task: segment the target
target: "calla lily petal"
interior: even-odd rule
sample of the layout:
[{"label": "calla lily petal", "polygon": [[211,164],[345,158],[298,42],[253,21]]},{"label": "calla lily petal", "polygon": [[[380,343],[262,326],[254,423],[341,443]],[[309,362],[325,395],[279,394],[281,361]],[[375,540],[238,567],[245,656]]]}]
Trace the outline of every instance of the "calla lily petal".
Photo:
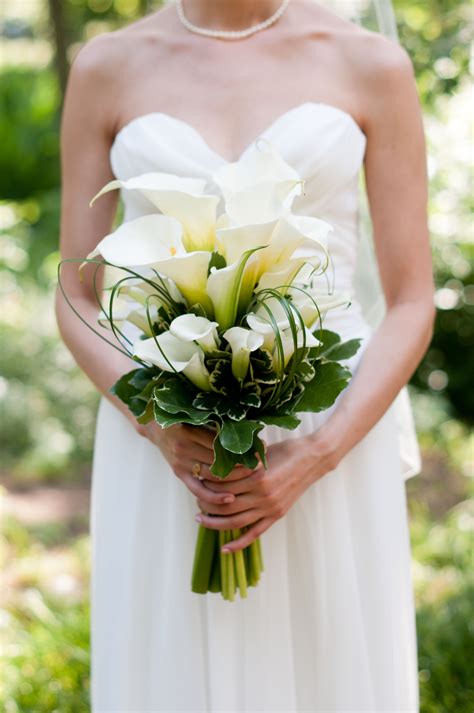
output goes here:
[{"label": "calla lily petal", "polygon": [[167,372],[183,372],[195,385],[204,390],[209,390],[209,373],[205,367],[202,350],[193,342],[184,342],[176,337],[170,332],[166,332],[160,335],[144,340],[138,340],[134,346],[133,354],[140,359],[150,363]]},{"label": "calla lily petal", "polygon": [[[295,341],[291,330],[287,329],[280,334],[283,348],[284,358],[284,366],[286,367],[290,359],[293,355],[295,351]],[[297,333],[296,344],[296,348],[302,348],[304,343],[306,348],[312,348],[320,345],[322,343],[317,339],[316,339],[309,329],[305,328],[304,333],[300,328]],[[273,352],[273,361],[276,371],[280,371],[282,367],[281,360],[281,355],[275,344]]]},{"label": "calla lily petal", "polygon": [[229,193],[226,198],[225,206],[226,212],[234,224],[239,225],[266,223],[274,220],[288,213],[294,197],[300,193],[302,181],[298,179],[278,182],[271,182],[258,184],[234,193]]},{"label": "calla lily petal", "polygon": [[215,237],[216,215],[217,206],[220,200],[218,196],[210,195],[193,195],[176,191],[164,190],[159,192],[154,190],[153,200],[150,195],[146,195],[163,213],[180,221],[183,227],[183,243],[187,251],[207,250],[212,251],[215,246]]},{"label": "calla lily petal", "polygon": [[206,292],[207,278],[211,253],[204,251],[198,251],[189,253],[155,263],[156,270],[172,280],[186,300],[189,306],[196,304],[201,304],[209,316],[213,316],[213,305],[211,300]]},{"label": "calla lily petal", "polygon": [[286,294],[289,288],[303,267],[306,263],[306,259],[292,259],[282,264],[278,264],[268,271],[263,274],[260,279],[258,285],[258,291],[268,289],[276,289],[282,294]]},{"label": "calla lily petal", "polygon": [[218,323],[208,320],[207,318],[190,313],[181,315],[173,320],[170,325],[170,332],[175,336],[183,341],[195,341],[205,351],[212,351],[217,349],[219,345],[217,330]]},{"label": "calla lily petal", "polygon": [[232,371],[235,378],[241,381],[245,380],[248,370],[250,357],[250,353],[261,347],[264,342],[264,336],[250,329],[234,326],[224,332],[223,337],[227,340],[231,347],[232,351]]},{"label": "calla lily petal", "polygon": [[179,191],[189,193],[201,194],[206,184],[206,180],[193,178],[183,177],[163,172],[148,172],[125,180],[113,180],[109,182],[94,196],[90,202],[90,207],[102,195],[110,191],[118,189],[137,190],[153,202],[154,191],[171,190]]},{"label": "calla lily petal", "polygon": [[212,176],[213,181],[219,186],[226,200],[229,194],[239,192],[261,183],[292,181],[299,181],[300,177],[296,171],[282,159],[280,154],[269,140],[260,137],[249,147],[249,151],[244,154],[238,161],[226,164],[215,171]]},{"label": "calla lily petal", "polygon": [[241,301],[241,291],[251,296],[253,287],[244,281],[244,273],[246,264],[251,256],[258,248],[252,250],[248,250],[241,256],[240,260],[219,270],[211,271],[207,281],[207,293],[211,300],[214,308],[215,317],[223,331],[234,325],[235,321]]},{"label": "calla lily petal", "polygon": [[93,251],[86,256],[89,259],[99,254],[108,262],[121,267],[152,266],[160,260],[173,255],[184,253],[184,248],[182,242],[182,229],[180,223],[176,220],[166,216],[155,214],[149,214],[126,222],[121,225],[112,233],[104,237]]}]

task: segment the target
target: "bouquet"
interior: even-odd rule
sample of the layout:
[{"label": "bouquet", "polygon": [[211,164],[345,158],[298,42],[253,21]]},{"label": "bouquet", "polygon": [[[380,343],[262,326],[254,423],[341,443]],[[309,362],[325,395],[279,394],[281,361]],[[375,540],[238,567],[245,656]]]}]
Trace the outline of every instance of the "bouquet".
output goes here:
[{"label": "bouquet", "polygon": [[[154,420],[164,429],[174,424],[189,424],[214,429],[214,460],[210,472],[224,479],[238,463],[252,469],[261,463],[266,466],[265,449],[260,434],[266,424],[294,430],[300,422],[298,412],[319,412],[331,406],[350,380],[350,371],[339,363],[356,353],[360,340],[341,341],[339,335],[322,328],[327,311],[349,305],[349,297],[330,292],[325,274],[330,264],[328,237],[334,226],[315,217],[293,214],[292,203],[303,192],[304,182],[268,141],[259,139],[239,161],[219,167],[208,180],[153,172],[107,183],[91,201],[116,188],[137,192],[149,201],[150,213],[122,223],[115,231],[104,237],[79,267],[79,273],[86,264],[109,265],[122,270],[124,274],[106,289],[108,300],[96,292],[99,305],[98,325],[111,330],[117,345],[137,363],[137,367],[122,376],[110,390],[127,405],[141,424]],[[263,569],[262,550],[259,538],[242,551],[225,554],[220,549],[247,529],[226,531],[199,527],[190,587],[195,593],[220,592],[225,599],[232,601],[238,588],[241,597],[247,596],[247,587],[256,585]]]}]

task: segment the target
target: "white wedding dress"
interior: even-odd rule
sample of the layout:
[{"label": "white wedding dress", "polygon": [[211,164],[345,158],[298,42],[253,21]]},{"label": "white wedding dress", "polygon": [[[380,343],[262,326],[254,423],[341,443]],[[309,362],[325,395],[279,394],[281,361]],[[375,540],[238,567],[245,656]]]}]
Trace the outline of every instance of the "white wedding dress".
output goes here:
[{"label": "white wedding dress", "polygon": [[[132,424],[102,395],[98,414],[93,469],[91,520],[92,550],[92,700],[94,713],[191,712],[227,712],[394,713],[418,711],[417,656],[405,488],[406,471],[399,443],[396,402],[362,441],[333,470],[305,491],[289,512],[262,535],[265,572],[246,600],[224,601],[219,594],[192,594],[190,580],[198,524],[193,519],[199,509],[193,496],[171,470],[158,448],[135,432]],[[305,194],[294,199],[294,212],[321,217],[336,226],[329,243],[335,270],[335,289],[352,290],[358,242],[358,181],[367,139],[351,115],[329,104],[306,102],[280,115],[261,135],[268,139],[305,180]],[[165,113],[153,112],[130,121],[115,137],[110,156],[113,173],[122,180],[150,170],[209,179],[212,171],[227,162],[189,124]],[[365,337],[365,346],[371,331],[356,300],[349,309],[330,311],[324,325],[346,337]],[[304,415],[302,425],[294,433],[270,427],[263,434],[267,443],[314,432],[332,411]],[[156,209],[135,191],[122,191],[126,220]],[[355,370],[363,350],[348,363]]]}]

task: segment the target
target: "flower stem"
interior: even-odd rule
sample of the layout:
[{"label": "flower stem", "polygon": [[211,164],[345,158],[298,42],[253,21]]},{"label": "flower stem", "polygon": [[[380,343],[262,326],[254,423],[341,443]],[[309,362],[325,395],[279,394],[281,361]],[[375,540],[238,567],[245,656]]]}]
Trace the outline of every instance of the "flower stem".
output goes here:
[{"label": "flower stem", "polygon": [[[236,576],[241,598],[247,598],[247,581],[243,551],[242,550],[234,552]],[[242,534],[242,530],[238,529],[232,529],[232,537],[234,540],[238,538]]]}]

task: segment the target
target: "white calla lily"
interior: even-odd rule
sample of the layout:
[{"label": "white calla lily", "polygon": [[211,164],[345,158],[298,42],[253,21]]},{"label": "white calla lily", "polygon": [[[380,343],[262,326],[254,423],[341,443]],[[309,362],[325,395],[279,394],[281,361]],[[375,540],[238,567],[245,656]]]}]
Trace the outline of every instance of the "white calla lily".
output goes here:
[{"label": "white calla lily", "polygon": [[153,199],[163,190],[169,190],[187,193],[192,193],[201,194],[204,190],[206,180],[193,178],[183,177],[163,172],[148,172],[125,180],[115,179],[107,183],[92,199],[89,204],[91,206],[99,197],[108,192],[117,189],[136,190],[141,193],[153,203]]},{"label": "white calla lily", "polygon": [[264,273],[259,280],[257,292],[268,289],[275,289],[283,295],[287,293],[289,288],[307,262],[303,257],[299,259],[292,259],[280,264],[273,266],[273,268]]},{"label": "white calla lily", "polygon": [[240,192],[261,183],[270,183],[300,180],[300,176],[290,165],[286,163],[270,141],[261,137],[250,146],[248,151],[238,161],[226,164],[218,168],[212,175],[213,181],[218,185],[226,199],[228,195]]},{"label": "white calla lily", "polygon": [[168,331],[155,337],[144,340],[139,340],[134,344],[133,355],[146,362],[150,363],[167,372],[182,372],[194,384],[199,388],[205,390],[210,390],[209,381],[209,373],[204,363],[204,354],[200,347],[193,342],[184,342]]},{"label": "white calla lily", "polygon": [[290,292],[293,301],[296,307],[299,311],[307,327],[313,330],[320,320],[323,320],[328,311],[341,307],[349,305],[351,300],[350,295],[346,293],[330,293],[319,291],[305,287],[303,290],[297,289],[291,289]]},{"label": "white calla lily", "polygon": [[[291,329],[287,329],[280,333],[283,350],[283,366],[282,364],[280,351],[278,348],[277,343],[275,343],[272,354],[274,367],[277,372],[287,365],[290,359],[293,355],[295,351],[295,341]],[[307,349],[318,346],[322,343],[316,338],[315,338],[311,331],[305,327],[304,331],[300,328],[297,333],[296,347],[300,349],[304,345]]]},{"label": "white calla lily", "polygon": [[[149,214],[126,222],[121,225],[113,232],[103,238],[92,252],[87,255],[87,260],[100,255],[108,262],[121,267],[152,267],[159,261],[171,256],[181,254],[185,252],[182,240],[182,227],[178,221],[170,217],[156,214]],[[81,263],[80,269],[88,263]]]},{"label": "white calla lily", "polygon": [[246,265],[251,256],[258,248],[251,250],[246,250],[238,261],[219,270],[212,269],[207,281],[207,293],[212,302],[214,310],[215,317],[221,329],[225,330],[234,325],[239,308],[242,304],[241,293],[249,295],[249,299],[252,294],[253,284],[248,281],[244,281],[244,273]]},{"label": "white calla lily", "polygon": [[[178,303],[184,303],[184,298],[172,280],[163,276],[158,279],[153,275],[149,281],[136,279],[136,278],[128,280],[120,287],[120,295],[127,299],[133,300],[143,305],[147,305],[147,299],[150,304],[150,298],[153,297],[152,303],[156,304],[160,302],[165,305],[169,304],[167,299],[161,299],[159,288],[164,289],[173,300]],[[157,286],[153,286],[152,282]]]},{"label": "white calla lily", "polygon": [[256,224],[269,222],[288,214],[293,200],[301,191],[301,179],[278,182],[263,183],[255,185],[235,193],[230,193],[226,196],[225,205],[226,213],[234,225]]},{"label": "white calla lily", "polygon": [[216,215],[217,206],[220,200],[218,196],[210,195],[194,195],[173,191],[162,191],[153,202],[163,213],[180,221],[183,227],[183,243],[187,251],[214,251],[215,243]]},{"label": "white calla lily", "polygon": [[[146,310],[143,307],[135,308],[131,301],[117,297],[114,298],[112,308],[112,319],[114,326],[121,330],[126,322],[133,324],[148,336],[152,336],[153,332],[149,324]],[[101,326],[111,329],[110,318],[110,311],[103,310],[99,311],[98,321]],[[153,322],[157,315],[157,310],[155,306],[149,306],[150,318]]]},{"label": "white calla lily", "polygon": [[235,378],[241,381],[245,380],[248,370],[250,357],[250,353],[261,347],[264,342],[264,336],[250,329],[234,326],[224,332],[223,337],[227,340],[231,347],[232,353],[232,372]]},{"label": "white calla lily", "polygon": [[218,349],[219,343],[217,329],[218,323],[208,320],[207,318],[190,313],[181,315],[173,320],[170,325],[170,332],[175,336],[183,341],[191,341],[195,342],[205,351],[212,351]]},{"label": "white calla lily", "polygon": [[196,251],[165,260],[163,260],[155,264],[156,270],[172,280],[186,300],[189,306],[196,304],[202,305],[208,315],[213,317],[213,304],[206,291],[208,272],[211,253],[204,251]]},{"label": "white calla lily", "polygon": [[306,258],[315,268],[325,270],[329,264],[328,241],[329,234],[334,230],[334,226],[326,221],[309,216],[289,215],[286,220],[305,238],[296,249],[293,255],[294,258]]},{"label": "white calla lily", "polygon": [[203,191],[207,180],[182,177],[171,174],[156,172],[150,172],[133,177],[127,180],[113,180],[104,186],[91,201],[90,206],[100,196],[109,191],[119,188],[138,191],[163,213],[170,217],[176,218],[183,225],[183,242],[187,251],[198,250],[212,250],[214,246],[215,234],[216,211],[220,198],[214,195],[205,195]]}]

